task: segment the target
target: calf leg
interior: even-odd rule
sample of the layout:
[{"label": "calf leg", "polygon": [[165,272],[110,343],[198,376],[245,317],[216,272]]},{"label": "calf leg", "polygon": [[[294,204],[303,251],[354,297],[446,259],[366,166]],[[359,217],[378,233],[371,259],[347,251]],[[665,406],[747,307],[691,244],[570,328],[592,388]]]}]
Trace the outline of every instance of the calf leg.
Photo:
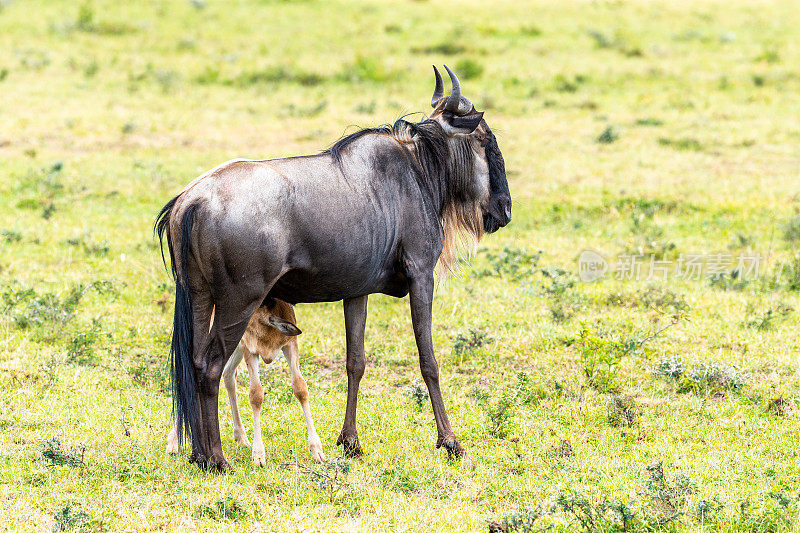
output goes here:
[{"label": "calf leg", "polygon": [[293,338],[288,344],[283,347],[284,354],[288,362],[292,377],[292,383],[293,393],[299,402],[304,415],[307,427],[308,441],[309,449],[312,459],[317,462],[325,461],[325,455],[322,449],[321,441],[315,429],[308,401],[308,392],[307,385],[301,373],[299,366],[299,352],[297,339]]},{"label": "calf leg", "polygon": [[346,365],[348,380],[348,388],[345,417],[342,430],[336,444],[343,445],[344,455],[351,457],[360,457],[363,453],[359,442],[356,425],[356,413],[358,390],[365,369],[364,338],[368,296],[364,296],[344,300],[344,307],[346,338],[346,348],[347,356]]},{"label": "calf leg", "polygon": [[254,426],[252,450],[252,457],[254,465],[259,466],[265,466],[265,450],[261,432],[260,421],[260,414],[264,396],[264,391],[260,382],[259,369],[259,356],[249,351],[246,347],[242,346],[246,365],[248,372],[250,385],[249,392],[249,398],[253,413]]},{"label": "calf leg", "polygon": [[167,439],[166,453],[170,454],[177,454],[179,447],[179,441],[177,433],[177,422],[173,425]]},{"label": "calf leg", "polygon": [[235,441],[242,445],[250,447],[250,443],[240,417],[238,406],[236,391],[236,376],[238,367],[243,358],[242,344],[239,344],[223,369],[223,379],[228,395],[232,413]]}]

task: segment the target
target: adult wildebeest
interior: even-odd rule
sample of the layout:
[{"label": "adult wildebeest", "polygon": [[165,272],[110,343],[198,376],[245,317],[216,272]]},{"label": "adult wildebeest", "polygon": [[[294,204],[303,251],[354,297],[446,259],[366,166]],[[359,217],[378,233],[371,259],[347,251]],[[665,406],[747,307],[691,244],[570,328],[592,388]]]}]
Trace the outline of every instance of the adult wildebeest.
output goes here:
[{"label": "adult wildebeest", "polygon": [[166,235],[176,283],[176,301],[171,351],[174,409],[180,436],[187,431],[192,441],[191,461],[222,470],[228,468],[220,441],[217,405],[219,378],[253,314],[267,296],[293,303],[344,300],[348,386],[345,420],[338,441],[350,457],[362,454],[356,430],[357,391],[365,368],[364,337],[368,294],[379,293],[402,297],[408,294],[421,371],[430,394],[438,432],[437,446],[458,457],[466,454],[451,429],[440,390],[438,365],[433,353],[431,318],[436,262],[449,266],[454,261],[458,236],[462,233],[477,239],[506,225],[511,219],[511,200],[502,156],[495,138],[482,116],[461,93],[458,78],[446,67],[452,81],[451,95],[444,96],[441,77],[435,67],[436,87],[431,102],[434,112],[419,124],[398,120],[393,126],[365,129],[345,137],[322,154],[269,160],[232,160],[196,178],[160,211],[156,225],[160,238]]},{"label": "adult wildebeest", "polygon": [[[249,398],[253,413],[254,424],[252,450],[253,463],[257,466],[265,466],[265,451],[260,426],[260,417],[264,394],[259,375],[259,357],[269,364],[276,360],[282,351],[291,372],[293,393],[299,402],[306,421],[309,451],[313,460],[319,462],[325,459],[320,440],[315,428],[309,406],[307,386],[299,367],[299,349],[297,337],[301,332],[297,326],[293,306],[280,300],[268,298],[249,320],[248,326],[237,348],[227,362],[223,370],[222,378],[229,397],[232,414],[235,440],[243,446],[251,446],[238,411],[236,392],[236,373],[239,365],[244,359],[250,381]],[[178,435],[179,427],[177,419],[168,436],[166,452],[177,453],[179,445]]]}]

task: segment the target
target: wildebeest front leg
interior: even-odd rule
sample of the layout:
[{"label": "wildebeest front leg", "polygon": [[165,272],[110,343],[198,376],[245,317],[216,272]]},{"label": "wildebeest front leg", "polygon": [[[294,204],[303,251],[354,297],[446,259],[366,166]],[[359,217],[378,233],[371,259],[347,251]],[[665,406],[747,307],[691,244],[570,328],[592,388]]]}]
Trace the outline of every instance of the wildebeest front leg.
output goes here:
[{"label": "wildebeest front leg", "polygon": [[363,453],[359,443],[356,425],[356,411],[358,390],[365,368],[364,337],[368,297],[364,296],[344,300],[344,309],[346,336],[346,366],[348,378],[348,389],[345,418],[342,430],[336,444],[343,445],[344,454],[349,457],[360,457]]},{"label": "wildebeest front leg", "polygon": [[433,273],[410,280],[410,304],[413,328],[418,349],[421,373],[428,389],[434,413],[438,436],[436,447],[445,447],[449,456],[462,457],[466,456],[467,452],[458,442],[451,428],[439,385],[439,369],[434,354],[431,330],[432,324],[432,305],[434,285]]}]

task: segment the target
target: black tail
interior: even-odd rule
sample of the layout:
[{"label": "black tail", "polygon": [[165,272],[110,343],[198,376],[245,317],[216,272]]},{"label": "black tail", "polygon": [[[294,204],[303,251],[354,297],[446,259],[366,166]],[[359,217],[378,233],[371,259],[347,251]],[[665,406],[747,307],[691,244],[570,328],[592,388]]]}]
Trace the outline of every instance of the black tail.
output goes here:
[{"label": "black tail", "polygon": [[165,233],[171,262],[171,270],[176,283],[176,292],[172,340],[170,352],[171,366],[171,380],[173,400],[173,415],[177,422],[177,431],[179,442],[182,446],[187,434],[192,439],[193,447],[197,449],[196,443],[198,416],[197,418],[196,392],[193,357],[193,307],[188,275],[188,262],[191,234],[195,209],[193,204],[185,210],[181,223],[180,252],[180,261],[181,271],[179,276],[176,266],[174,245],[169,230],[174,205],[177,200],[177,196],[163,207],[156,219],[154,230],[158,235],[164,262],[163,241]]},{"label": "black tail", "polygon": [[154,226],[154,233],[158,236],[162,260],[166,269],[166,267],[163,245],[164,236],[166,235],[167,243],[171,259],[171,269],[173,277],[177,279],[177,275],[174,261],[172,240],[168,228],[171,217],[171,212],[179,196],[176,196],[163,207],[156,218]]}]

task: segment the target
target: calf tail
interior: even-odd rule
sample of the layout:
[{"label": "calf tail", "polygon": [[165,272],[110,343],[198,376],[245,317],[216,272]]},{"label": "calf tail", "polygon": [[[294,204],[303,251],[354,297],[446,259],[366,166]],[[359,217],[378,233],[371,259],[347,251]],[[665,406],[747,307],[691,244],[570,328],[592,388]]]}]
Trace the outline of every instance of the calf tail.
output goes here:
[{"label": "calf tail", "polygon": [[177,270],[174,245],[169,229],[177,196],[163,207],[157,218],[154,229],[158,235],[162,250],[162,260],[164,260],[163,241],[165,234],[171,261],[171,270],[176,283],[176,288],[173,329],[170,352],[171,368],[171,383],[173,402],[172,410],[176,423],[178,439],[181,446],[188,435],[196,450],[197,428],[198,420],[196,398],[196,381],[194,372],[193,349],[194,335],[193,328],[194,322],[192,296],[189,283],[188,268],[191,234],[196,206],[191,205],[184,211],[180,226],[180,273]]}]

